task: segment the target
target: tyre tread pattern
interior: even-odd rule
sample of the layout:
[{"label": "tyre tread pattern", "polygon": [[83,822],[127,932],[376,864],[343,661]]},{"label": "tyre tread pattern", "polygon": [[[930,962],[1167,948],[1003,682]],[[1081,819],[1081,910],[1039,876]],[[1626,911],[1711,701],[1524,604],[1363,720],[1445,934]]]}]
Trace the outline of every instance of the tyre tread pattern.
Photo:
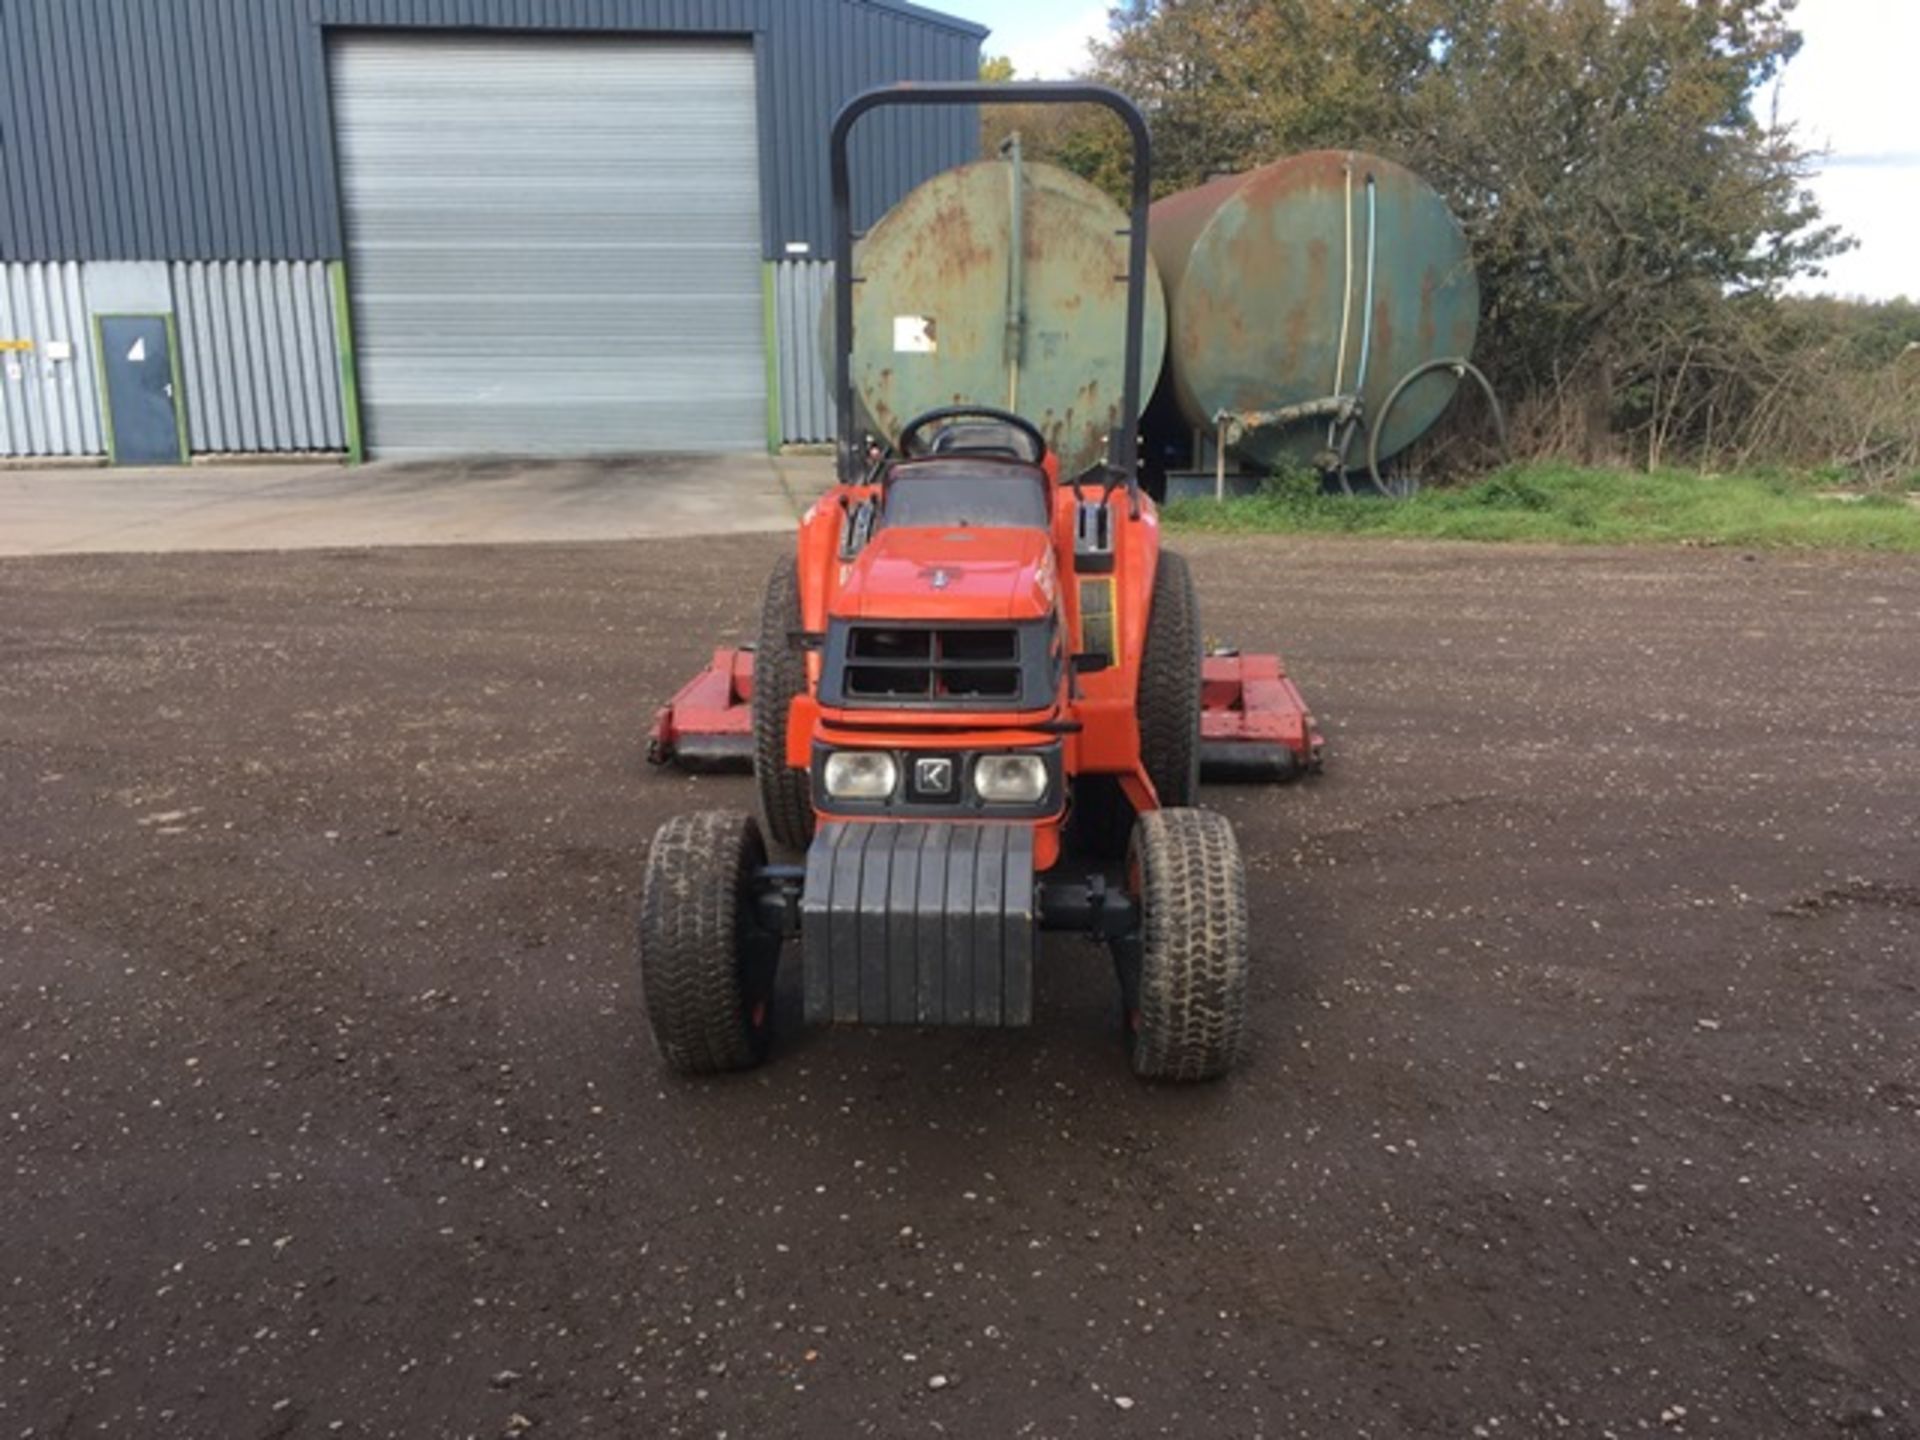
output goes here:
[{"label": "tyre tread pattern", "polygon": [[1163,549],[1158,558],[1141,661],[1136,707],[1143,763],[1162,807],[1189,807],[1198,800],[1202,693],[1202,637],[1197,598],[1191,572],[1183,556]]},{"label": "tyre tread pattern", "polygon": [[814,831],[814,815],[808,774],[787,764],[786,734],[790,703],[807,685],[805,653],[794,648],[788,637],[803,626],[796,558],[784,555],[768,580],[755,652],[752,716],[756,786],[766,835],[777,846],[796,851],[806,849]]},{"label": "tyre tread pattern", "polygon": [[748,1023],[744,960],[747,948],[746,888],[754,868],[764,861],[764,849],[752,816],[736,811],[709,811],[674,817],[658,829],[648,854],[640,922],[640,963],[647,1016],[661,1054],[668,1067],[686,1075],[710,1074],[749,1068],[765,1057],[766,1029],[755,1030]]},{"label": "tyre tread pattern", "polygon": [[1249,966],[1249,934],[1244,869],[1233,828],[1223,816],[1203,809],[1161,809],[1142,816],[1135,829],[1129,871],[1138,878],[1143,930],[1135,1032],[1131,1050],[1132,1069],[1143,1078],[1182,1081],[1206,1080],[1225,1074],[1240,1060],[1245,1044]]}]

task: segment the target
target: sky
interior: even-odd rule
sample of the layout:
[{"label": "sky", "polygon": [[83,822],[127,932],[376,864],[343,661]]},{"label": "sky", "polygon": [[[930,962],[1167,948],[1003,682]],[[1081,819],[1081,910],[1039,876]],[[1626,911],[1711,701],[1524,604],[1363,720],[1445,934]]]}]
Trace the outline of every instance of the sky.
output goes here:
[{"label": "sky", "polygon": [[[1801,0],[1794,21],[1805,37],[1802,49],[1777,86],[1779,111],[1808,147],[1828,151],[1810,185],[1828,218],[1858,239],[1859,248],[1828,263],[1826,276],[1799,281],[1797,290],[1885,298],[1904,294],[1920,300],[1920,118],[1913,105],[1915,67],[1920,59],[1920,0]],[[1020,79],[1063,78],[1084,65],[1088,40],[1105,32],[1108,6],[1083,0],[950,0],[939,7],[992,27],[982,54],[1009,56]]]}]

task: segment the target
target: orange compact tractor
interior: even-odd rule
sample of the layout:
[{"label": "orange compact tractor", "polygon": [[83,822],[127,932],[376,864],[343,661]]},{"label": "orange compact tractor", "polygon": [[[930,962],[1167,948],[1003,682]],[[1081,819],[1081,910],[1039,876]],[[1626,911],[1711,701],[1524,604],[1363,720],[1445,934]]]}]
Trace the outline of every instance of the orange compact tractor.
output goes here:
[{"label": "orange compact tractor", "polygon": [[[1148,146],[1143,119],[1121,95],[1089,85],[908,85],[857,96],[835,121],[832,150],[839,481],[800,522],[797,550],[773,572],[754,650],[722,653],[655,721],[650,758],[698,762],[751,753],[761,816],[719,810],[677,817],[659,829],[647,858],[639,952],[649,1021],[668,1065],[695,1074],[752,1066],[766,1054],[776,964],[786,940],[800,940],[804,1014],[810,1022],[1017,1026],[1031,1020],[1040,930],[1065,930],[1106,942],[1116,962],[1131,1063],[1142,1077],[1199,1080],[1226,1072],[1242,1049],[1250,953],[1244,876],[1233,828],[1198,802],[1202,765],[1281,776],[1317,765],[1320,737],[1276,656],[1206,655],[1188,566],[1162,547],[1159,520],[1134,471],[1147,267]],[[1064,482],[1041,429],[1017,413],[967,403],[931,411],[903,425],[889,447],[857,433],[849,355],[854,307],[847,134],[860,116],[878,106],[1007,102],[1096,102],[1119,114],[1134,138],[1124,394],[1105,463]],[[804,863],[769,863],[768,841]]]}]

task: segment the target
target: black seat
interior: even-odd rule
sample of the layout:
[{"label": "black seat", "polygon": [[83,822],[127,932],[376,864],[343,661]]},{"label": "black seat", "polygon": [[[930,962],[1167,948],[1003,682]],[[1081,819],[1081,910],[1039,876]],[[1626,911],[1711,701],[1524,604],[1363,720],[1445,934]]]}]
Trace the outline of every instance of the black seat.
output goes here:
[{"label": "black seat", "polygon": [[974,454],[996,455],[1036,464],[1040,457],[1035,451],[1031,438],[1012,425],[988,419],[969,419],[948,423],[934,435],[927,453],[931,455]]}]

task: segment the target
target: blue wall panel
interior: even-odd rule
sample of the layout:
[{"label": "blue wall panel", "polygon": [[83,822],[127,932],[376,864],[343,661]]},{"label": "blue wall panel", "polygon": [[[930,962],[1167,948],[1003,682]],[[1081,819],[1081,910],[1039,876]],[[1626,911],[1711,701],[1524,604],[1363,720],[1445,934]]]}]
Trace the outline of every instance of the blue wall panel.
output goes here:
[{"label": "blue wall panel", "polygon": [[[0,0],[0,261],[118,259],[334,259],[344,254],[326,68],[327,34],[346,27],[751,35],[758,45],[765,252],[777,258],[788,242],[804,242],[823,256],[828,248],[826,129],[844,98],[869,85],[902,79],[973,79],[982,29],[896,0],[165,0]],[[869,218],[926,174],[975,156],[977,129],[972,113],[898,112],[868,119],[855,139],[854,173],[860,212]]]}]

